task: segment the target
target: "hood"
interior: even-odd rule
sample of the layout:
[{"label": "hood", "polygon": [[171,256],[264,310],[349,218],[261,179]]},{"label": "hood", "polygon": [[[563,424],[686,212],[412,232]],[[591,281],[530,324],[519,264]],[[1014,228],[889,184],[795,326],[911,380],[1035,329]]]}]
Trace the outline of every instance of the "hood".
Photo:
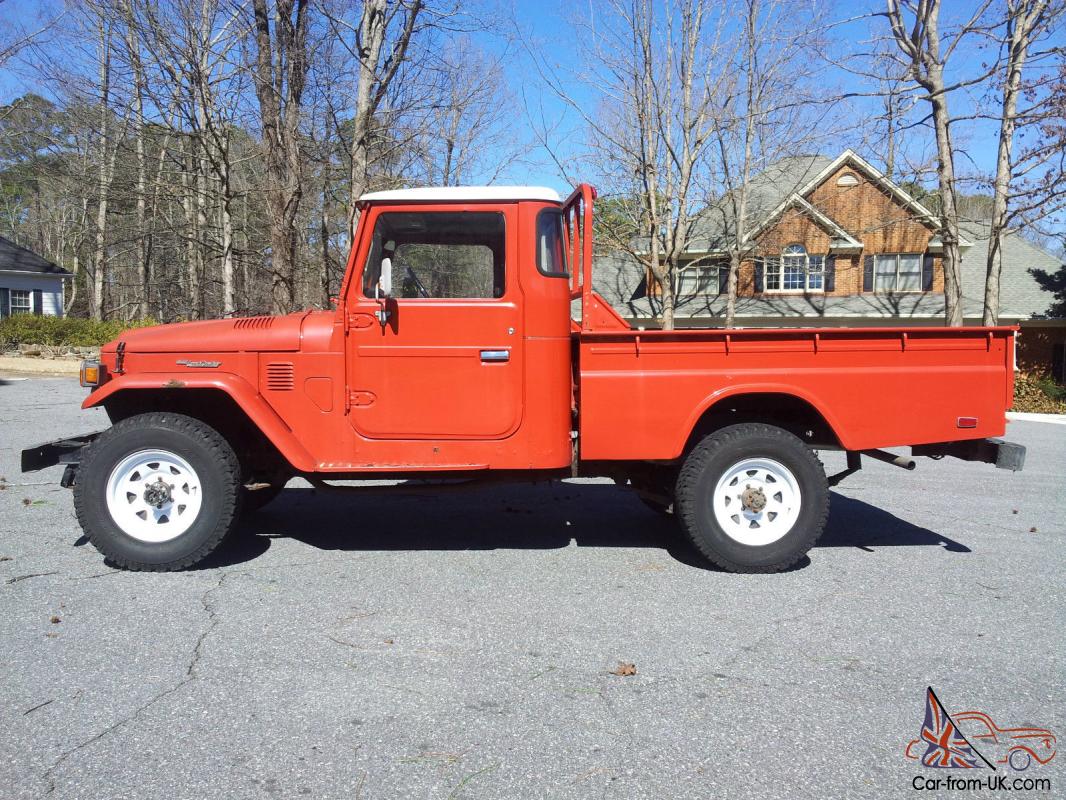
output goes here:
[{"label": "hood", "polygon": [[260,351],[295,351],[300,348],[301,324],[308,312],[298,312],[286,316],[274,317],[267,316],[168,324],[129,330],[102,349],[113,352],[119,341],[126,342],[126,353],[178,353]]}]

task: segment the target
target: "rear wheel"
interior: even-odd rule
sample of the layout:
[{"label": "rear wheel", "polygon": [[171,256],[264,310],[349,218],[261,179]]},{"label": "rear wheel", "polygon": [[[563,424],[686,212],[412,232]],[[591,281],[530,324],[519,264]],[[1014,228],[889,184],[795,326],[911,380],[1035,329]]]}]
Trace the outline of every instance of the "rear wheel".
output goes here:
[{"label": "rear wheel", "polygon": [[687,535],[706,558],[726,570],[737,572],[773,572],[789,568],[804,556],[822,533],[828,514],[829,497],[827,480],[818,457],[798,438],[783,429],[758,422],[729,426],[704,437],[688,455],[679,474],[676,490],[675,511]]},{"label": "rear wheel", "polygon": [[217,431],[197,419],[178,414],[159,412],[142,414],[120,421],[86,448],[74,487],[74,502],[78,519],[92,544],[118,567],[134,570],[168,571],[191,567],[213,552],[232,528],[240,507],[240,464],[230,445]]}]

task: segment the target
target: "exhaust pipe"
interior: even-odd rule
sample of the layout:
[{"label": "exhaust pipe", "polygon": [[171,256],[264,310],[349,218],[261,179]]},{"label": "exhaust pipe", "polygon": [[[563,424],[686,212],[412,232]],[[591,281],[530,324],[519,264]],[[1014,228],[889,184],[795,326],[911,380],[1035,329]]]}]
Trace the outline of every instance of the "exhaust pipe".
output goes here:
[{"label": "exhaust pipe", "polygon": [[911,471],[916,468],[916,463],[914,459],[909,457],[898,455],[879,449],[861,450],[862,454],[886,463]]}]

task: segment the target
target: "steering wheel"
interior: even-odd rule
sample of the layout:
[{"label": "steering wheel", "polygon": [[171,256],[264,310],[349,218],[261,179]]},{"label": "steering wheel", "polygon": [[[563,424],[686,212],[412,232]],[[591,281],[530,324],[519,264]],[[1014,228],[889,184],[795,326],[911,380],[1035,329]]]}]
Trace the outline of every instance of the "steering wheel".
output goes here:
[{"label": "steering wheel", "polygon": [[417,290],[421,297],[429,299],[430,295],[413,269],[410,265],[405,265],[406,273],[413,281]]}]

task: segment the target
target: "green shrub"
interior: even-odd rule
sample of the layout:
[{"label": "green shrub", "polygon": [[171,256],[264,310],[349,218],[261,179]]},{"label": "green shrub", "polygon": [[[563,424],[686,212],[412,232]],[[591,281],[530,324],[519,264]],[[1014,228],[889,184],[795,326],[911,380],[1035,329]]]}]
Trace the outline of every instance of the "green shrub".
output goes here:
[{"label": "green shrub", "polygon": [[116,338],[125,330],[157,324],[153,319],[132,322],[116,321],[97,321],[89,319],[18,314],[0,321],[0,346],[6,348],[20,344],[32,344],[52,346],[74,346],[79,347],[100,346]]},{"label": "green shrub", "polygon": [[1021,412],[1048,413],[1066,413],[1066,388],[1058,384],[1046,375],[1019,373],[1015,377],[1015,385],[1013,410]]}]

